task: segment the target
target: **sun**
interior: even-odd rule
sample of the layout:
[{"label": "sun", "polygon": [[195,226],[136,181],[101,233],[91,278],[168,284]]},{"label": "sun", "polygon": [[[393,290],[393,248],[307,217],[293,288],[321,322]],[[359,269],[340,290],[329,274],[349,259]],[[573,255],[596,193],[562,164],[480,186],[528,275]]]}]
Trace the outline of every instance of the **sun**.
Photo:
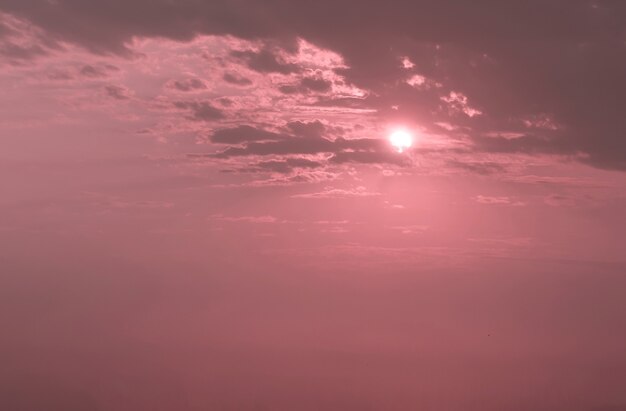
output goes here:
[{"label": "sun", "polygon": [[413,137],[410,132],[405,129],[395,129],[389,136],[389,140],[392,146],[400,153],[412,146],[413,142]]}]

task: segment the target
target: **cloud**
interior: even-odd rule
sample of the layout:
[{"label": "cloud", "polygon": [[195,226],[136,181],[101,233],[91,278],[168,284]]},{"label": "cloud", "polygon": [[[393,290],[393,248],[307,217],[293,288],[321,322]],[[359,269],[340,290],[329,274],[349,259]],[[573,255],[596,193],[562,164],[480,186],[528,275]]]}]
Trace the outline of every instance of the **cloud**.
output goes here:
[{"label": "cloud", "polygon": [[181,109],[187,109],[191,111],[191,115],[187,118],[197,121],[212,121],[221,119],[225,117],[224,113],[220,110],[212,106],[209,102],[203,101],[180,101],[174,103],[174,106]]},{"label": "cloud", "polygon": [[45,49],[41,47],[36,45],[30,46],[21,46],[21,45],[5,41],[0,44],[0,56],[4,56],[3,57],[13,61],[27,61],[39,56],[45,55],[46,53]]},{"label": "cloud", "polygon": [[217,214],[210,216],[210,219],[215,220],[231,222],[237,222],[260,223],[276,223],[281,221],[273,216],[268,215],[254,216],[239,216],[235,217],[229,216],[225,216],[221,214]]},{"label": "cloud", "polygon": [[557,186],[580,187],[585,187],[589,188],[594,187],[610,187],[611,185],[605,182],[599,181],[595,181],[591,179],[583,177],[557,176],[522,175],[516,176],[508,176],[505,180],[519,183],[536,185]]},{"label": "cloud", "polygon": [[[217,153],[208,155],[208,157],[227,159],[226,158],[249,156],[287,155],[296,154],[302,154],[309,155],[325,153],[346,154],[346,156],[341,156],[339,160],[332,160],[337,163],[352,161],[359,162],[371,162],[376,156],[369,156],[365,155],[361,157],[353,153],[358,152],[371,152],[381,147],[380,141],[376,139],[345,139],[340,137],[334,140],[323,138],[303,138],[294,137],[283,139],[279,141],[250,142],[243,146],[231,146]],[[379,155],[379,160],[390,160],[394,163],[398,162],[392,156]],[[364,161],[357,161],[360,159]]]},{"label": "cloud", "polygon": [[551,194],[546,196],[545,196],[543,200],[545,204],[554,207],[589,207],[596,206],[601,203],[597,199],[592,196],[588,194]]},{"label": "cloud", "polygon": [[507,196],[489,196],[479,195],[473,198],[473,200],[481,204],[494,205],[501,205],[520,206],[524,206],[527,204],[521,201],[515,200]]},{"label": "cloud", "polygon": [[506,167],[502,164],[488,161],[483,162],[473,161],[463,161],[451,160],[447,162],[448,166],[459,169],[482,175],[490,175],[498,173],[502,173],[506,171]]},{"label": "cloud", "polygon": [[2,12],[2,7],[0,7],[0,56],[4,59],[0,64],[6,62],[12,65],[22,65],[37,58],[48,55],[54,45],[46,37],[45,33],[25,20]]},{"label": "cloud", "polygon": [[108,96],[118,100],[128,100],[130,97],[130,92],[126,87],[111,85],[107,85],[106,87],[105,85],[105,90]]},{"label": "cloud", "polygon": [[380,196],[380,193],[368,191],[364,186],[358,186],[354,188],[344,189],[340,188],[326,187],[323,191],[319,192],[298,194],[291,197],[293,198],[323,199],[337,198],[364,197],[371,197]]},{"label": "cloud", "polygon": [[342,151],[333,154],[329,161],[336,164],[352,163],[373,164],[386,164],[407,165],[411,163],[406,156],[403,156],[396,152],[390,151]]},{"label": "cloud", "polygon": [[[299,38],[322,47],[344,59],[345,67],[333,71],[345,78],[345,83],[367,91],[373,98],[356,102],[345,96],[336,95],[317,101],[317,105],[346,106],[351,103],[374,111],[381,122],[391,119],[388,107],[397,106],[397,118],[411,118],[427,127],[438,124],[450,124],[449,136],[456,139],[461,133],[476,141],[478,149],[490,152],[576,154],[576,159],[595,167],[626,170],[626,119],[622,109],[626,92],[626,56],[623,52],[623,36],[626,6],[619,2],[590,2],[582,0],[476,2],[445,0],[438,2],[400,2],[384,9],[377,2],[349,0],[339,3],[327,0],[307,4],[272,0],[260,6],[252,0],[237,1],[181,2],[138,0],[122,5],[115,2],[55,0],[47,2],[7,0],[0,7],[14,19],[27,22],[30,28],[20,26],[19,31],[35,30],[44,33],[26,46],[12,40],[0,48],[5,53],[24,60],[47,52],[56,44],[77,44],[96,53],[132,56],[133,39],[156,38],[190,41],[200,34],[246,39],[256,45],[232,51],[230,58],[260,74],[303,75],[299,83],[278,86],[287,92],[326,92],[328,83],[310,75],[314,61],[306,60],[295,46]],[[485,133],[502,129],[533,134],[514,142],[484,141]],[[418,75],[442,86],[425,89]],[[229,78],[230,84],[245,85],[246,81]],[[417,88],[406,85],[406,78],[413,78]],[[4,33],[16,32],[3,22]]]},{"label": "cloud", "polygon": [[171,87],[177,90],[181,91],[186,92],[205,89],[207,88],[206,84],[201,80],[196,78],[189,78],[191,79],[180,80],[176,80],[171,83]]},{"label": "cloud", "polygon": [[425,225],[402,225],[400,226],[391,226],[389,227],[390,229],[398,231],[403,234],[409,235],[410,234],[421,234],[428,230],[429,230],[430,227]]},{"label": "cloud", "polygon": [[322,167],[322,163],[304,158],[293,157],[295,158],[289,158],[282,160],[272,160],[260,162],[251,167],[251,170],[258,171],[267,171],[277,173],[287,173],[292,171],[297,168],[317,168]]},{"label": "cloud", "polygon": [[285,186],[299,184],[319,183],[332,181],[339,179],[340,173],[324,170],[326,169],[311,169],[301,168],[296,170],[292,173],[287,173],[284,175],[274,175],[270,178],[266,179],[256,179],[250,182],[242,184],[245,186],[258,187]]},{"label": "cloud", "polygon": [[[334,154],[330,161],[338,164],[350,162],[374,163],[378,162],[398,164],[402,163],[398,156],[394,156],[385,140],[364,138],[325,137],[331,130],[319,121],[306,122],[296,121],[287,123],[284,129],[284,133],[278,133],[246,125],[218,130],[213,133],[210,138],[213,143],[230,144],[231,146],[213,154],[206,154],[205,157],[226,159],[230,158],[251,156],[292,155],[310,155],[328,153]],[[341,129],[334,128],[332,133],[341,133]]]},{"label": "cloud", "polygon": [[446,96],[442,96],[441,100],[449,104],[452,109],[462,112],[468,116],[471,117],[477,116],[482,114],[481,111],[474,108],[469,105],[467,96],[466,96],[459,92],[452,91]]},{"label": "cloud", "polygon": [[306,94],[311,92],[318,93],[326,93],[331,91],[332,86],[332,82],[328,80],[322,78],[314,77],[303,77],[298,84],[294,85],[283,85],[279,87],[280,91],[285,94]]},{"label": "cloud", "polygon": [[332,152],[336,149],[333,141],[322,138],[316,139],[291,138],[280,141],[256,142],[251,142],[242,147],[229,147],[220,152],[208,156],[215,158],[227,158],[247,156],[287,155],[292,154],[315,154]]},{"label": "cloud", "polygon": [[261,141],[278,141],[288,139],[288,136],[265,130],[256,128],[249,125],[243,125],[233,128],[218,129],[210,136],[210,140],[214,143],[225,144],[236,144]]},{"label": "cloud", "polygon": [[328,129],[323,123],[318,120],[309,122],[294,121],[287,123],[286,127],[294,134],[298,136],[310,138],[318,138],[323,136],[327,133]]},{"label": "cloud", "polygon": [[301,86],[309,90],[322,93],[330,91],[332,84],[332,82],[322,78],[309,77],[305,77],[300,82]]},{"label": "cloud", "polygon": [[84,77],[91,78],[101,78],[109,76],[111,72],[115,72],[120,70],[116,66],[110,65],[106,65],[96,66],[87,64],[81,67],[79,71],[80,75]]},{"label": "cloud", "polygon": [[252,51],[233,51],[231,55],[244,61],[249,69],[262,73],[272,73],[289,74],[298,72],[300,70],[298,66],[292,63],[285,63],[273,52],[267,49],[264,49],[258,52]]},{"label": "cloud", "polygon": [[240,86],[247,86],[252,84],[251,80],[247,78],[234,73],[224,73],[223,77],[221,78],[228,83]]},{"label": "cloud", "polygon": [[89,65],[84,65],[80,70],[80,74],[86,77],[103,77],[107,74],[105,72],[93,66]]}]

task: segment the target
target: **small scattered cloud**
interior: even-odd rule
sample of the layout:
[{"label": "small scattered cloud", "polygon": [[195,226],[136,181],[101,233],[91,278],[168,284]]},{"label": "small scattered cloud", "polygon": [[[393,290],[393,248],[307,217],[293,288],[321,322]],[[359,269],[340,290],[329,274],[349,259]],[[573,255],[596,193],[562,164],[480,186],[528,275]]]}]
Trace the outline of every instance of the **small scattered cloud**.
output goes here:
[{"label": "small scattered cloud", "polygon": [[106,93],[108,96],[117,100],[127,100],[131,98],[131,93],[129,89],[125,87],[121,86],[111,85],[106,85],[105,88]]},{"label": "small scattered cloud", "polygon": [[248,86],[252,84],[252,80],[238,74],[234,73],[226,72],[228,73],[224,73],[222,79],[228,83],[239,86]]},{"label": "small scattered cloud", "polygon": [[461,93],[456,91],[452,91],[446,96],[442,96],[441,100],[448,103],[449,107],[455,111],[459,111],[465,114],[469,117],[473,117],[481,115],[482,111],[479,110],[470,106],[468,101],[468,97]]},{"label": "small scattered cloud", "polygon": [[520,206],[525,206],[526,204],[525,202],[519,201],[507,196],[490,196],[478,195],[473,198],[477,203],[491,205],[497,205]]},{"label": "small scattered cloud", "polygon": [[188,92],[192,91],[203,90],[207,88],[206,84],[202,80],[195,78],[189,78],[191,79],[177,80],[170,83],[170,87],[176,90],[184,92]]},{"label": "small scattered cloud", "polygon": [[406,235],[419,234],[423,233],[430,228],[426,225],[413,224],[404,225],[390,226],[388,228]]},{"label": "small scattered cloud", "polygon": [[81,67],[79,71],[80,75],[87,78],[101,78],[108,77],[111,73],[119,71],[118,67],[109,64],[99,65],[92,65],[88,64]]},{"label": "small scattered cloud", "polygon": [[324,199],[334,198],[338,198],[371,197],[380,196],[381,194],[377,192],[372,192],[366,189],[367,188],[362,186],[358,186],[354,188],[344,189],[339,188],[327,187],[322,191],[318,192],[293,195],[292,198]]},{"label": "small scattered cloud", "polygon": [[408,58],[410,57],[403,57],[401,63],[403,68],[406,69],[411,69],[415,67],[415,64]]},{"label": "small scattered cloud", "polygon": [[592,196],[588,194],[558,194],[554,193],[556,194],[551,194],[544,197],[544,203],[550,206],[555,207],[584,207],[595,206],[599,204],[598,200]]},{"label": "small scattered cloud", "polygon": [[230,222],[238,222],[257,223],[262,224],[277,223],[281,221],[277,218],[271,215],[251,216],[239,216],[235,217],[231,216],[225,216],[221,214],[214,214],[209,217],[209,219],[214,220]]}]

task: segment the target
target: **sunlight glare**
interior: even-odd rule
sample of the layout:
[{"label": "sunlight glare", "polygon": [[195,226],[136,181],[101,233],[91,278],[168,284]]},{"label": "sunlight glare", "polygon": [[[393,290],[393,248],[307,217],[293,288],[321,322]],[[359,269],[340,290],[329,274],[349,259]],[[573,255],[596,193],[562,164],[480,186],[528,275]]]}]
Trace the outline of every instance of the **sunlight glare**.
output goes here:
[{"label": "sunlight glare", "polygon": [[404,129],[397,129],[390,134],[389,139],[391,145],[395,147],[398,152],[401,153],[405,150],[412,146],[413,140],[411,133]]}]

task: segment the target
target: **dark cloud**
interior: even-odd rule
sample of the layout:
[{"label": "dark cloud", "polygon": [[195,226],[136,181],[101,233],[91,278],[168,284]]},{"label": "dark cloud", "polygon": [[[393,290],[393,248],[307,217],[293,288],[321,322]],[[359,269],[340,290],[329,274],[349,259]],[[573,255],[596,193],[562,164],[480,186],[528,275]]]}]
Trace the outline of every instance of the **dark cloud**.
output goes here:
[{"label": "dark cloud", "polygon": [[191,111],[191,115],[189,118],[196,121],[212,121],[221,119],[225,117],[222,111],[214,107],[208,102],[188,102],[182,101],[184,102],[174,102],[175,107],[182,109],[187,109]]},{"label": "dark cloud", "polygon": [[299,67],[297,65],[280,61],[276,54],[267,49],[264,49],[259,52],[249,51],[233,51],[231,55],[242,60],[246,63],[247,67],[255,71],[263,73],[270,73],[291,74],[299,71]]},{"label": "dark cloud", "polygon": [[14,32],[11,28],[1,21],[0,22],[0,40],[14,33]]},{"label": "dark cloud", "polygon": [[47,54],[47,51],[43,48],[37,45],[24,46],[7,41],[5,42],[0,42],[0,56],[15,64],[19,64],[33,59],[34,58]]},{"label": "dark cloud", "polygon": [[335,107],[352,108],[361,109],[370,108],[371,106],[366,98],[350,97],[329,97],[323,96],[317,100],[311,105],[322,107]]},{"label": "dark cloud", "polygon": [[[330,130],[320,121],[305,122],[298,121],[287,123],[285,127],[286,133],[281,134],[249,126],[241,126],[234,128],[217,130],[211,137],[212,142],[227,144],[244,144],[242,145],[232,145],[217,153],[204,156],[223,159],[252,156],[278,156],[301,155],[332,154],[330,161],[337,164],[353,162],[358,163],[382,163],[403,165],[407,164],[407,159],[397,153],[393,152],[387,142],[381,139],[332,137],[328,135]],[[264,164],[285,168],[293,168],[295,159],[290,159],[284,164],[269,160]],[[335,128],[332,133],[338,133],[343,131]]]},{"label": "dark cloud", "polygon": [[381,139],[365,138],[347,139],[342,137],[338,137],[334,142],[339,148],[344,150],[361,151],[382,151],[391,150],[391,147],[388,141]]},{"label": "dark cloud", "polygon": [[175,89],[185,92],[197,90],[206,89],[206,84],[202,80],[195,78],[189,79],[172,81],[171,86]]},{"label": "dark cloud", "polygon": [[247,125],[242,125],[237,127],[216,130],[211,136],[210,140],[215,143],[226,144],[237,144],[258,141],[274,141],[287,139],[288,136],[260,129]]},{"label": "dark cloud", "polygon": [[326,93],[330,91],[333,83],[329,81],[322,78],[310,77],[306,77],[301,79],[299,83],[295,85],[283,85],[279,87],[280,91],[285,94],[306,94],[311,92],[320,93]]},{"label": "dark cloud", "polygon": [[534,153],[571,154],[575,152],[573,147],[564,140],[559,134],[551,133],[553,135],[531,134],[527,134],[515,138],[495,137],[475,136],[473,140],[476,148],[482,151],[501,153],[526,153],[530,154]]},{"label": "dark cloud", "polygon": [[502,164],[491,162],[480,162],[474,161],[470,162],[466,162],[454,160],[447,161],[447,165],[458,169],[482,175],[490,175],[503,172],[507,169]]},{"label": "dark cloud", "polygon": [[243,147],[229,147],[222,151],[211,156],[217,158],[227,158],[256,155],[256,156],[279,155],[302,154],[313,154],[334,152],[336,147],[333,141],[321,138],[317,139],[293,138],[280,141],[260,142],[252,142],[247,144]]},{"label": "dark cloud", "polygon": [[291,139],[307,138],[314,139],[321,139],[327,131],[327,127],[318,120],[310,122],[306,122],[296,121],[287,123],[282,133],[273,132],[248,125],[243,125],[232,128],[217,129],[210,137],[211,142],[222,144],[236,144],[254,142],[276,142]]},{"label": "dark cloud", "polygon": [[330,91],[332,84],[331,82],[322,78],[306,77],[301,80],[301,86],[311,91],[318,92],[322,93]]},{"label": "dark cloud", "polygon": [[91,65],[84,65],[80,70],[80,74],[86,77],[94,78],[103,77],[107,76],[107,75],[106,71],[101,68],[95,67]]},{"label": "dark cloud", "polygon": [[129,91],[129,90],[124,87],[111,85],[107,85],[109,86],[105,86],[105,90],[108,96],[118,100],[126,100],[130,98]]},{"label": "dark cloud", "polygon": [[351,163],[374,164],[385,164],[408,165],[409,161],[407,157],[403,156],[396,152],[387,150],[383,151],[343,151],[335,153],[329,160],[332,163],[338,164]]},{"label": "dark cloud", "polygon": [[299,157],[294,157],[278,160],[261,161],[251,166],[239,169],[240,172],[267,172],[285,174],[293,172],[296,169],[312,169],[324,167],[324,164],[320,162]]},{"label": "dark cloud", "polygon": [[234,84],[240,86],[247,86],[252,84],[251,80],[247,78],[234,73],[224,73],[223,78],[223,80],[231,84]]},{"label": "dark cloud", "polygon": [[288,169],[299,168],[316,168],[322,166],[319,162],[303,158],[289,158],[285,160],[266,161],[258,163],[257,166],[264,169],[268,169],[276,172],[285,171]]},{"label": "dark cloud", "polygon": [[233,100],[226,97],[223,97],[217,100],[223,107],[230,107],[234,105],[234,101]]},{"label": "dark cloud", "polygon": [[296,121],[287,123],[287,129],[295,135],[303,137],[316,138],[322,137],[327,131],[327,127],[322,123],[318,120],[310,122],[306,122]]},{"label": "dark cloud", "polygon": [[107,64],[96,66],[87,64],[81,67],[79,71],[80,75],[90,78],[101,78],[109,76],[111,73],[116,72],[120,70],[119,68],[113,65]]},{"label": "dark cloud", "polygon": [[297,94],[301,92],[302,90],[301,88],[295,85],[283,85],[278,87],[279,91],[285,94]]}]

